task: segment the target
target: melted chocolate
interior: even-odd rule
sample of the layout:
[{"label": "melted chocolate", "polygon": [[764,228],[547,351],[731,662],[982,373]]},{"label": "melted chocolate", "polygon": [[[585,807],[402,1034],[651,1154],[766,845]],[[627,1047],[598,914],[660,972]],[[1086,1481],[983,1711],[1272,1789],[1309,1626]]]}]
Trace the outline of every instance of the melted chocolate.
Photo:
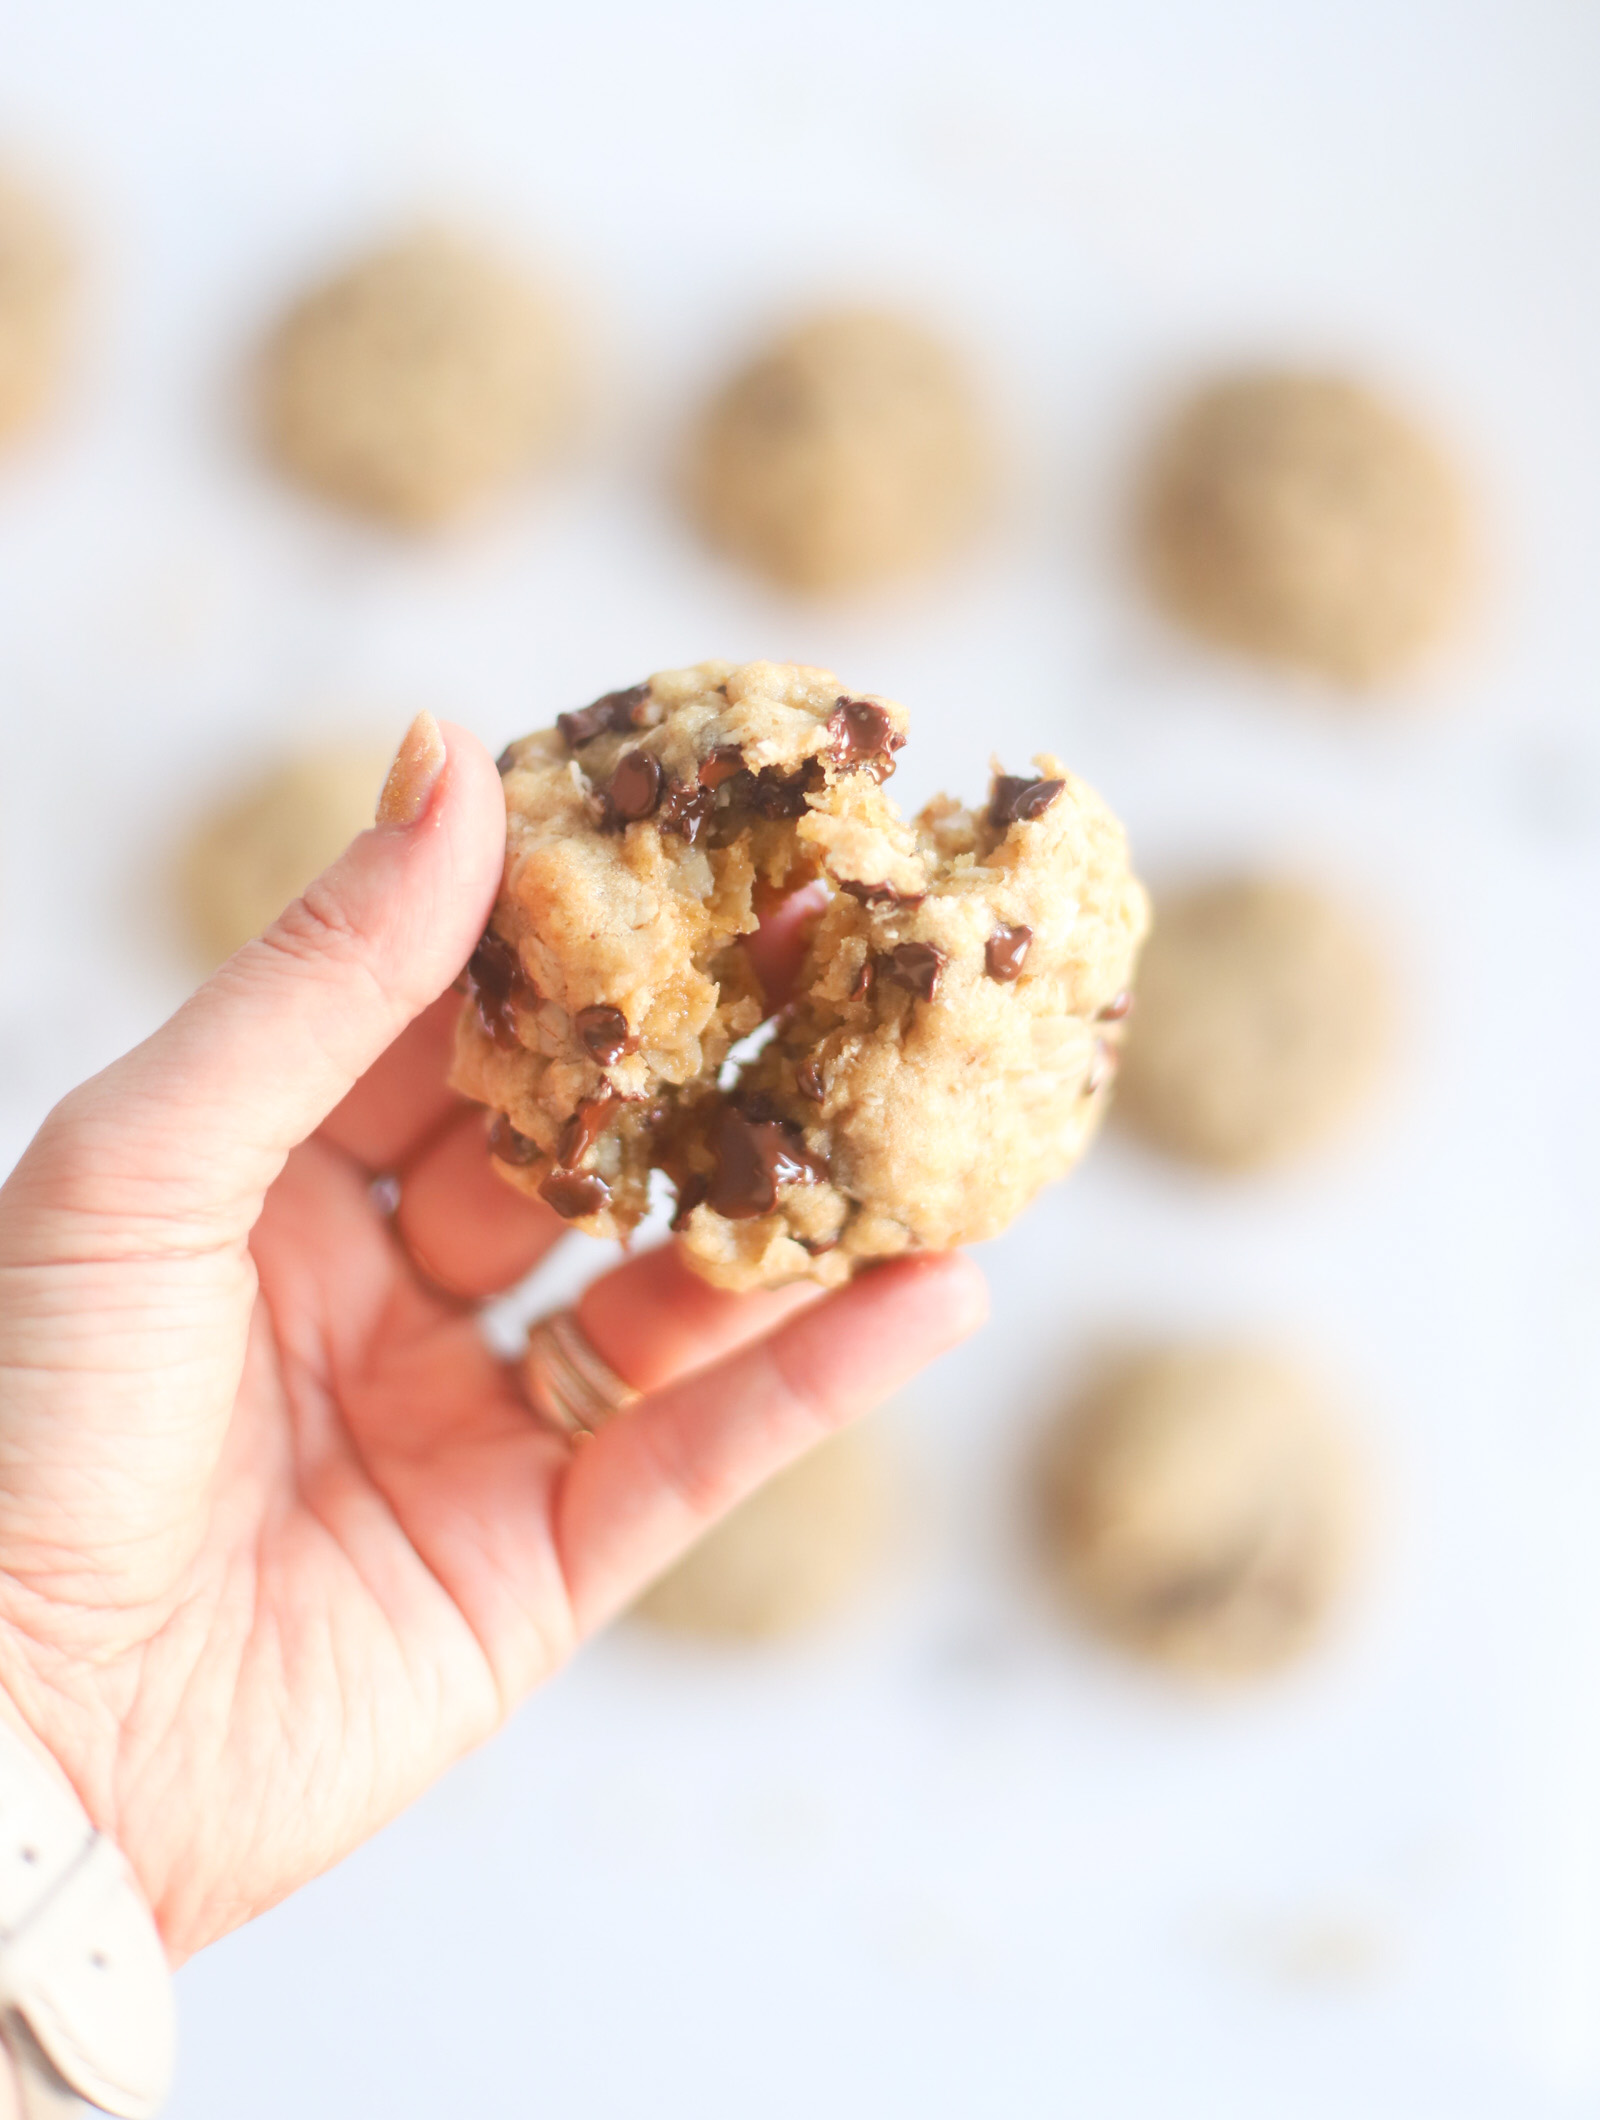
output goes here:
[{"label": "melted chocolate", "polygon": [[826,1090],[825,1079],[821,1063],[815,1055],[808,1055],[796,1067],[796,1085],[800,1094],[812,1101],[820,1103],[824,1101]]},{"label": "melted chocolate", "polygon": [[874,960],[869,955],[863,961],[849,991],[849,999],[861,999],[870,994],[875,980]]},{"label": "melted chocolate", "polygon": [[491,1155],[503,1162],[516,1167],[524,1167],[540,1160],[541,1152],[536,1142],[515,1128],[506,1114],[496,1114],[489,1133],[489,1147]]},{"label": "melted chocolate", "polygon": [[723,745],[715,748],[699,768],[698,778],[701,788],[713,791],[744,768],[744,753],[736,745]]},{"label": "melted chocolate", "polygon": [[650,685],[644,683],[602,696],[587,707],[557,716],[557,728],[570,749],[577,749],[605,732],[620,733],[639,725],[638,712],[650,699]]},{"label": "melted chocolate", "polygon": [[915,906],[922,903],[926,893],[903,893],[887,882],[870,884],[854,880],[845,880],[840,885],[840,889],[852,896],[865,906]]},{"label": "melted chocolate", "polygon": [[940,974],[946,961],[944,953],[931,945],[917,942],[907,942],[879,955],[876,961],[880,976],[906,986],[918,998],[931,1001],[936,992]]},{"label": "melted chocolate", "polygon": [[635,750],[624,754],[615,767],[602,792],[609,820],[626,824],[648,818],[654,813],[661,798],[663,776],[660,762],[648,752]]},{"label": "melted chocolate", "polygon": [[564,1125],[558,1144],[556,1163],[561,1170],[570,1171],[580,1163],[604,1130],[612,1112],[620,1101],[613,1093],[606,1093],[582,1100]]},{"label": "melted chocolate", "polygon": [[1025,925],[1000,926],[989,937],[985,946],[985,966],[988,977],[1002,983],[1010,983],[1018,977],[1033,938],[1033,931]]},{"label": "melted chocolate", "polygon": [[686,1225],[695,1208],[706,1199],[709,1189],[709,1182],[702,1174],[692,1173],[675,1179],[677,1198],[675,1210],[670,1226],[674,1232],[681,1231]]},{"label": "melted chocolate", "polygon": [[474,999],[482,1026],[495,1044],[505,1050],[519,1050],[516,1016],[516,1004],[531,1005],[538,997],[523,971],[516,949],[491,927],[485,931],[466,968],[468,989]]},{"label": "melted chocolate", "polygon": [[905,741],[895,729],[886,709],[871,701],[840,696],[828,722],[835,765],[841,771],[868,769],[880,783],[894,771],[893,755]]},{"label": "melted chocolate", "polygon": [[693,845],[713,806],[713,795],[711,789],[673,781],[668,786],[657,811],[657,822],[661,830],[674,833]]},{"label": "melted chocolate", "polygon": [[1133,1009],[1135,997],[1131,991],[1125,990],[1114,997],[1112,1001],[1099,1011],[1098,1020],[1105,1022],[1117,1022],[1127,1017]]},{"label": "melted chocolate", "polygon": [[806,813],[808,795],[821,785],[822,770],[816,759],[808,759],[791,775],[776,767],[768,767],[755,774],[742,767],[726,781],[728,808],[734,812],[745,812],[769,821],[785,821],[797,819]]},{"label": "melted chocolate", "polygon": [[621,1010],[599,1003],[580,1009],[574,1019],[574,1026],[579,1040],[591,1057],[602,1066],[610,1066],[634,1048],[626,1019]]},{"label": "melted chocolate", "polygon": [[554,1169],[539,1188],[540,1197],[563,1219],[575,1220],[596,1212],[610,1201],[610,1188],[602,1178],[592,1173],[571,1173]]},{"label": "melted chocolate", "polygon": [[1064,781],[1060,779],[1029,778],[1025,776],[997,775],[994,782],[988,814],[989,824],[1003,829],[1013,824],[1034,821],[1045,813],[1063,790]]},{"label": "melted chocolate", "polygon": [[826,1172],[806,1148],[798,1128],[780,1119],[756,1116],[770,1108],[753,1100],[748,1110],[725,1107],[719,1118],[714,1146],[718,1166],[707,1197],[713,1210],[731,1220],[752,1219],[774,1210],[780,1185],[817,1182]]},{"label": "melted chocolate", "polygon": [[496,762],[497,771],[503,776],[515,762],[515,754],[518,744],[514,741],[503,749]]}]

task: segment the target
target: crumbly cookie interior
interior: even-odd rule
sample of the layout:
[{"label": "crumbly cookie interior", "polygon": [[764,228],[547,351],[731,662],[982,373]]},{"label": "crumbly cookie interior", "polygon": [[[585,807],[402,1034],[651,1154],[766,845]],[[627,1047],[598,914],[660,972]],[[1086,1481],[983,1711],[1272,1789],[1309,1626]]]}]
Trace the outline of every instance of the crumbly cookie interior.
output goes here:
[{"label": "crumbly cookie interior", "polygon": [[[1096,796],[1047,757],[1033,776],[997,776],[982,811],[939,798],[908,825],[882,791],[909,722],[895,701],[850,693],[828,672],[789,665],[708,663],[608,695],[504,753],[509,845],[501,899],[470,969],[452,1081],[495,1112],[490,1144],[504,1175],[592,1233],[626,1236],[647,1210],[652,1169],[671,1180],[682,1247],[707,1279],[736,1289],[807,1277],[836,1284],[866,1260],[991,1235],[1080,1154],[1106,1100],[1146,907],[1119,825]],[[743,945],[762,906],[810,882],[825,887],[792,1001],[770,1020]],[[765,1022],[765,1044],[735,1069],[729,1054]]]}]

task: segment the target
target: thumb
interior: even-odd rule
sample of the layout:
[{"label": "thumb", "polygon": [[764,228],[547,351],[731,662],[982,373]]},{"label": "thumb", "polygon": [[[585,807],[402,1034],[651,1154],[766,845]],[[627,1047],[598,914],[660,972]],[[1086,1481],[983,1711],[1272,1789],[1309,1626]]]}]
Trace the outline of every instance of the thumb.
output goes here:
[{"label": "thumb", "polygon": [[487,920],[504,866],[505,812],[498,772],[476,737],[423,713],[406,732],[379,803],[377,821],[258,939],[241,949],[151,1038],[75,1093],[54,1117],[70,1131],[75,1165],[99,1215],[165,1224],[164,1244],[243,1237],[290,1151],[314,1130],[402,1030],[459,975]]}]

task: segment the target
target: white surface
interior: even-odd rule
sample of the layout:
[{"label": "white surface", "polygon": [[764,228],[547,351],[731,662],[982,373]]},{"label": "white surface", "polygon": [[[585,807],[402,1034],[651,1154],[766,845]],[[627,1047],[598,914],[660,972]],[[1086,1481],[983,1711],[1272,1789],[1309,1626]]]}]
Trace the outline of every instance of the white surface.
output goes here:
[{"label": "white surface", "polygon": [[[925,1521],[900,1577],[857,1629],[781,1656],[718,1658],[618,1634],[374,1846],[185,1973],[178,2119],[476,2112],[578,2119],[979,2113],[1476,2120],[1594,2112],[1600,2093],[1600,1660],[1597,1430],[1593,911],[1600,860],[1600,423],[1600,17],[1580,0],[1232,0],[1039,7],[606,5],[8,0],[0,8],[0,135],[58,176],[96,245],[99,331],[59,423],[0,482],[0,1159],[13,1155],[51,1096],[155,1021],[184,985],[154,878],[176,822],[255,760],[314,727],[398,727],[417,703],[454,711],[494,743],[643,670],[709,654],[794,653],[912,705],[903,800],[1049,742],[1108,792],[1157,878],[1203,860],[1284,857],[1339,879],[1389,919],[1408,981],[1408,1057],[1383,1115],[1348,1152],[1291,1178],[1222,1190],[1111,1145],[989,1253],[996,1323],[900,1409]],[[1040,1417],[1107,1331],[1235,1322],[1310,1339],[1347,1380],[1389,1491],[1383,1563],[1343,1648],[1288,1688],[1225,1707],[1176,1700],[1061,1635],[1037,1607],[1016,1540],[1018,1474]],[[1109,525],[1117,476],[1163,386],[1212,354],[1291,348],[1366,362],[1433,406],[1474,456],[1494,529],[1497,594],[1480,640],[1411,713],[1347,719],[1163,640],[1125,590]],[[445,202],[543,242],[586,280],[614,360],[612,427],[591,463],[443,551],[398,549],[305,508],[255,465],[237,419],[238,367],[261,320],[309,265],[393,214]],[[892,290],[944,317],[985,361],[1020,447],[1013,505],[987,552],[935,591],[851,614],[795,610],[718,569],[682,536],[658,479],[686,402],[778,304],[839,291]]]}]

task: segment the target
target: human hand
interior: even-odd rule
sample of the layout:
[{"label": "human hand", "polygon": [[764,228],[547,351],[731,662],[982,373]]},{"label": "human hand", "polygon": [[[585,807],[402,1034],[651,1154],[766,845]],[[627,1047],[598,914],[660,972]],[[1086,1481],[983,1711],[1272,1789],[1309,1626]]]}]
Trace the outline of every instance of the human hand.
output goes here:
[{"label": "human hand", "polygon": [[[668,1249],[635,1256],[593,1284],[578,1309],[590,1342],[644,1398],[580,1449],[543,1428],[478,1332],[473,1303],[516,1282],[563,1232],[554,1215],[501,1183],[486,1158],[483,1116],[444,1087],[457,976],[488,918],[503,862],[504,810],[496,769],[473,737],[422,718],[407,736],[376,827],[145,1043],[58,1105],[0,1192],[0,1708],[52,1755],[136,1869],[175,1961],[266,1908],[338,1859],[426,1787],[732,1503],[832,1427],[867,1409],[980,1322],[982,1277],[963,1256],[925,1256],[885,1266],[826,1298],[804,1289],[732,1298],[697,1281]],[[395,1171],[403,1183],[393,1222],[373,1199],[371,1179]]]}]

